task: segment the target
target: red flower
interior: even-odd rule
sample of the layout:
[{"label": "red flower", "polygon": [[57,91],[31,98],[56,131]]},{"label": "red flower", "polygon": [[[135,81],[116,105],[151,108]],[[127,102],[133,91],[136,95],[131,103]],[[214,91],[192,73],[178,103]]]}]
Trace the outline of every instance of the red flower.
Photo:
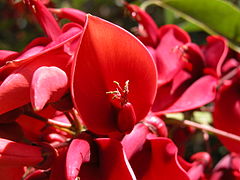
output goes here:
[{"label": "red flower", "polygon": [[[162,26],[158,30],[156,25],[149,15],[138,7],[134,5],[125,4],[126,6],[133,16],[143,27],[145,31],[143,33],[140,27],[140,40],[146,45],[153,56],[158,70],[158,88],[156,98],[152,108],[152,111],[156,114],[160,114],[184,111],[197,108],[212,101],[215,97],[215,92],[217,81],[216,75],[221,75],[220,70],[225,59],[228,49],[224,38],[213,36],[209,37],[207,46],[205,46],[203,51],[196,45],[190,42],[190,38],[188,34],[177,26],[175,25],[168,25]],[[202,90],[204,88],[204,93]]]},{"label": "red flower", "polygon": [[[137,179],[141,180],[156,179],[173,179],[177,178],[182,180],[189,179],[187,174],[178,161],[177,148],[171,140],[165,137],[157,137],[158,132],[163,132],[164,127],[164,123],[158,118],[154,117],[149,117],[151,118],[146,118],[143,122],[136,125],[131,133],[125,136],[122,141],[123,146],[124,150]],[[157,134],[153,134],[154,131]]]},{"label": "red flower", "polygon": [[[71,69],[71,57],[75,50],[76,44],[74,40],[78,39],[82,29],[78,24],[67,24],[61,29],[54,18],[45,6],[38,0],[28,0],[30,1],[25,1],[38,19],[48,37],[46,38],[37,38],[28,45],[23,52],[19,53],[1,51],[1,57],[0,78],[2,82],[0,88],[0,106],[1,104],[0,114],[2,114],[31,102],[35,110],[41,110],[47,102],[52,102],[57,100],[65,94],[68,87],[68,81]],[[46,73],[48,77],[46,80]]]},{"label": "red flower", "polygon": [[75,57],[75,62],[72,85],[72,93],[75,106],[80,114],[83,121],[89,130],[99,134],[109,134],[115,132],[128,132],[133,128],[134,124],[142,119],[146,116],[150,109],[154,99],[156,91],[156,69],[150,55],[143,45],[135,38],[131,34],[117,26],[93,16],[88,15],[84,29],[82,39],[77,53]]},{"label": "red flower", "polygon": [[[214,111],[213,115],[214,119],[214,126],[219,129],[238,135],[240,135],[239,128],[240,111],[239,106],[240,100],[239,85],[239,73],[233,80],[229,80],[224,82],[224,83],[219,90],[215,103]],[[240,149],[239,142],[232,140],[228,138],[221,137],[219,136],[220,139],[225,146],[231,151],[239,153]]]},{"label": "red flower", "polygon": [[46,169],[50,167],[55,158],[56,154],[55,150],[50,146],[46,144],[41,144],[44,146],[34,146],[28,145],[21,143],[19,143],[5,139],[1,138],[0,141],[0,164],[5,167],[16,167],[29,166],[33,166]]},{"label": "red flower", "polygon": [[208,179],[212,180],[227,179],[231,179],[236,180],[240,179],[240,169],[239,171],[240,163],[240,159],[239,154],[232,153],[223,157],[217,164],[214,168],[211,177]]},{"label": "red flower", "polygon": [[[129,180],[136,179],[128,162],[125,156],[122,146],[120,142],[116,140],[107,138],[97,138],[90,142],[92,147],[90,152],[89,151],[89,146],[86,140],[80,139],[73,140],[67,152],[64,150],[63,151],[53,165],[51,174],[49,179],[68,180],[74,180],[78,177],[83,180],[95,180],[102,179],[107,180],[116,179],[124,179]],[[92,155],[89,162],[89,153]]]},{"label": "red flower", "polygon": [[182,69],[183,63],[178,52],[177,53],[177,48],[185,44],[190,42],[190,38],[188,34],[176,25],[166,25],[158,28],[156,24],[150,16],[146,12],[142,10],[136,5],[126,4],[126,6],[131,13],[131,14],[144,28],[145,32],[140,34],[139,38],[147,47],[151,53],[154,58],[155,62],[158,72],[158,86],[161,86],[172,80],[173,77]]}]

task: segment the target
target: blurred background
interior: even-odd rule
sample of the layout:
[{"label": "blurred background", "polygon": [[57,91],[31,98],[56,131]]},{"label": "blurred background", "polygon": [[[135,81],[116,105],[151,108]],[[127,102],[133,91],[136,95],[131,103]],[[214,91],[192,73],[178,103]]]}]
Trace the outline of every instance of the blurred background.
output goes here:
[{"label": "blurred background", "polygon": [[[41,29],[29,10],[24,7],[20,0],[0,0],[0,49],[18,51],[22,51],[27,44],[37,37],[44,35]],[[53,1],[43,0],[48,7],[55,8],[69,7],[78,9],[83,11],[100,17],[116,24],[117,24],[133,33],[134,33],[134,28],[138,24],[129,15],[123,7],[121,1],[122,0],[51,0]],[[168,10],[155,6],[149,6],[146,10],[153,18],[159,26],[166,24],[176,24],[188,32],[189,32],[193,42],[200,44],[205,43],[205,41],[207,34],[194,25],[184,20]],[[193,152],[203,151],[210,146],[216,149],[212,149],[215,162],[217,162],[227,151],[221,144],[214,135],[210,135],[210,144],[205,144],[204,138],[202,132],[199,131],[193,135],[185,145],[187,150],[185,156],[188,159]],[[140,6],[145,0],[138,0],[132,1],[128,1]],[[240,6],[240,0],[231,0],[235,5]],[[189,133],[187,129],[186,136]]]},{"label": "blurred background", "polygon": [[[24,46],[30,42],[33,38],[44,35],[35,20],[31,16],[30,12],[22,5],[21,0],[0,0],[0,49],[19,51],[23,50]],[[133,20],[130,17],[124,9],[121,4],[122,0],[41,0],[49,7],[59,8],[64,7],[70,7],[75,8],[100,17],[119,25],[132,32],[137,23]],[[206,34],[197,27],[185,21],[176,15],[169,11],[156,6],[149,6],[146,10],[154,19],[159,26],[165,24],[176,24],[184,29],[189,32],[192,38],[193,42],[204,43],[205,41]],[[139,5],[145,0],[128,0],[130,2]],[[240,0],[228,0],[238,6],[240,5]]]},{"label": "blurred background", "polygon": [[[12,50],[17,51],[21,51],[30,41],[36,37],[43,36],[43,34],[40,28],[37,23],[31,15],[29,11],[24,7],[20,0],[0,0],[0,49]],[[75,8],[100,17],[119,25],[132,32],[134,28],[137,24],[134,20],[130,18],[129,14],[124,9],[122,5],[122,0],[57,0],[43,0],[49,8],[50,7],[58,8],[65,7],[70,7]],[[189,31],[197,31],[200,29],[192,29],[188,27],[183,20],[172,13],[159,7],[155,6],[150,6],[146,9],[154,19],[159,26],[165,24],[177,24]],[[139,5],[145,0],[134,0],[136,1],[128,0],[131,2]]]}]

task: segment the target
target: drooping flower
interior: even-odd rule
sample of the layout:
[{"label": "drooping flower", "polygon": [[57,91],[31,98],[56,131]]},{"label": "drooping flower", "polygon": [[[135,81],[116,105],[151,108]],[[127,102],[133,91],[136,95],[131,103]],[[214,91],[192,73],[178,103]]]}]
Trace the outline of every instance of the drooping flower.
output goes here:
[{"label": "drooping flower", "polygon": [[[146,45],[153,56],[158,70],[158,88],[156,98],[151,111],[158,115],[166,113],[186,111],[197,108],[215,100],[217,82],[221,75],[221,69],[228,51],[226,40],[222,37],[218,36],[209,36],[207,39],[208,43],[201,49],[195,44],[190,42],[190,38],[188,34],[177,26],[175,25],[165,25],[156,30],[156,25],[149,15],[138,7],[134,5],[126,4],[126,6],[133,16],[140,24],[143,28],[139,28],[140,34],[140,40]],[[206,91],[201,91],[203,87]],[[140,32],[144,29],[144,33]]]},{"label": "drooping flower", "polygon": [[231,154],[228,154],[221,159],[214,168],[211,175],[209,179],[212,180],[227,179],[231,179],[236,180],[240,179],[240,169],[239,171],[240,163],[240,159],[239,154],[233,153],[229,153]]},{"label": "drooping flower", "polygon": [[135,174],[137,179],[141,180],[156,179],[173,179],[177,177],[182,180],[189,179],[189,178],[186,172],[183,168],[178,160],[177,148],[171,140],[165,137],[158,137],[166,133],[158,134],[165,131],[164,122],[160,119],[151,115],[151,116],[146,118],[143,122],[136,125],[131,133],[125,136],[122,141],[123,147],[126,153],[126,155]]},{"label": "drooping flower", "polygon": [[[154,58],[155,62],[158,72],[158,86],[161,86],[172,80],[173,77],[182,69],[183,63],[178,52],[177,53],[177,48],[185,44],[190,42],[190,38],[188,34],[176,25],[165,25],[159,28],[157,26],[153,19],[146,12],[135,5],[130,4],[126,4],[127,9],[129,10],[133,18],[137,20],[143,27],[146,32],[140,34],[138,37],[147,47],[150,52]],[[138,28],[141,29],[143,28]]]},{"label": "drooping flower", "polygon": [[[234,79],[225,81],[219,90],[216,98],[215,103],[213,115],[214,119],[214,126],[217,128],[233,134],[240,135],[239,130],[240,109],[239,108],[240,103],[239,82],[239,73],[237,75]],[[223,137],[219,137],[221,141],[228,150],[239,153],[240,149],[239,142],[236,141],[228,138]]]},{"label": "drooping flower", "polygon": [[[71,23],[66,25],[61,29],[54,18],[48,10],[42,3],[40,0],[31,0],[27,1],[24,1],[30,8],[39,21],[39,22],[47,35],[47,38],[38,38],[34,40],[20,53],[2,51],[0,73],[1,84],[0,89],[0,101],[1,105],[0,114],[2,114],[31,102],[35,110],[41,110],[47,102],[55,101],[65,94],[69,85],[68,81],[71,69],[71,57],[75,51],[76,45],[75,40],[76,42],[82,32],[82,28],[80,25]],[[54,81],[50,81],[44,78],[47,72],[48,77],[54,79]]]},{"label": "drooping flower", "polygon": [[[94,180],[103,179],[105,180],[118,179],[135,180],[136,178],[126,157],[122,146],[120,142],[116,140],[108,138],[97,138],[88,142],[80,138],[73,140],[75,142],[71,144],[68,150],[62,148],[62,151],[55,162],[52,168],[52,171],[50,176],[50,180],[56,180],[54,179],[63,180],[74,180],[78,178],[85,180]],[[91,151],[88,150],[91,145]],[[76,151],[73,150],[75,146]],[[81,144],[83,146],[77,146]]]}]

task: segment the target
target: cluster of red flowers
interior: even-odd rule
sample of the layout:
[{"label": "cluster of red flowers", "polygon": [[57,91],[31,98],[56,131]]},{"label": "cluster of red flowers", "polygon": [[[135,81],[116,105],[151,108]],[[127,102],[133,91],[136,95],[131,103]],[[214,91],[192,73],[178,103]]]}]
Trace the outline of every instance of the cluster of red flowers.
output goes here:
[{"label": "cluster of red flowers", "polygon": [[[230,50],[225,39],[219,36],[208,36],[206,45],[200,46],[191,42],[190,36],[176,25],[166,25],[159,28],[148,14],[137,6],[125,3],[125,7],[139,24],[138,37],[134,36],[120,27],[104,20],[75,9],[68,8],[56,9],[47,9],[41,0],[26,0],[21,2],[30,9],[47,36],[37,38],[27,45],[21,53],[5,50],[0,50],[0,174],[1,180],[18,180],[22,178],[26,180],[111,180],[134,179],[143,180],[172,179],[187,180],[208,179],[215,180],[223,178],[231,179],[240,178],[240,155],[239,141],[226,137],[218,137],[231,153],[226,156],[213,168],[209,168],[211,161],[211,156],[206,152],[199,152],[191,156],[192,161],[188,162],[183,159],[180,152],[185,150],[176,146],[168,136],[168,128],[165,123],[166,113],[184,112],[198,108],[210,103],[214,102],[213,110],[214,122],[215,127],[240,136],[239,125],[240,115],[239,70],[238,54]],[[55,17],[59,19],[67,18],[70,22],[61,27]]]}]

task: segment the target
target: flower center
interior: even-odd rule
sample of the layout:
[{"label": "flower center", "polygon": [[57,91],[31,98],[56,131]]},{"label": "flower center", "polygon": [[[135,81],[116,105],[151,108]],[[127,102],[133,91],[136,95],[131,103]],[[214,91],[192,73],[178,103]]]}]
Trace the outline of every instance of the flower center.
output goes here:
[{"label": "flower center", "polygon": [[124,87],[122,88],[118,82],[117,81],[113,81],[113,83],[117,86],[115,91],[109,91],[105,93],[107,94],[111,94],[113,95],[112,100],[118,99],[117,100],[120,102],[121,106],[122,106],[127,103],[128,103],[128,98],[127,98],[129,91],[129,81],[128,79],[125,83]]}]

